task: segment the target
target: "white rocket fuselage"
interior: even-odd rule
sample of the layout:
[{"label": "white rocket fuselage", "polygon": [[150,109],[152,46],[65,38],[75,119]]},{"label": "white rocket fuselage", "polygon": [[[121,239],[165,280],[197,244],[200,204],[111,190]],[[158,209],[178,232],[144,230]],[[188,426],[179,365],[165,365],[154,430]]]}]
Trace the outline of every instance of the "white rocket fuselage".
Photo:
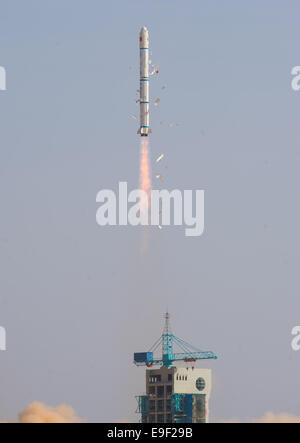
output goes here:
[{"label": "white rocket fuselage", "polygon": [[141,136],[147,136],[151,133],[150,124],[150,115],[149,111],[150,107],[149,86],[150,79],[149,78],[149,34],[147,28],[143,27],[140,32],[139,38],[140,46],[140,127],[138,131]]}]

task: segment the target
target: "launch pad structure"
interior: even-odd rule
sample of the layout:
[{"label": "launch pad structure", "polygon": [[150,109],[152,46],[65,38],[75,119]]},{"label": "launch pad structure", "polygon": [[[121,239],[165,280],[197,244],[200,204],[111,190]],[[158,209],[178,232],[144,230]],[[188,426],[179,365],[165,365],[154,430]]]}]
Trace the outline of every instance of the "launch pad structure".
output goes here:
[{"label": "launch pad structure", "polygon": [[[148,352],[134,353],[134,363],[138,366],[146,366],[146,394],[137,396],[138,407],[136,412],[140,414],[142,423],[209,423],[209,405],[212,383],[211,369],[199,369],[194,366],[197,360],[203,360],[218,359],[212,351],[202,351],[190,345],[172,334],[169,322],[169,313],[165,313],[165,328],[162,335]],[[161,357],[155,357],[154,352],[161,347],[162,351]],[[174,362],[182,362],[187,367],[175,367]],[[158,369],[152,369],[154,365],[161,367]],[[174,352],[177,346],[181,352]]]}]

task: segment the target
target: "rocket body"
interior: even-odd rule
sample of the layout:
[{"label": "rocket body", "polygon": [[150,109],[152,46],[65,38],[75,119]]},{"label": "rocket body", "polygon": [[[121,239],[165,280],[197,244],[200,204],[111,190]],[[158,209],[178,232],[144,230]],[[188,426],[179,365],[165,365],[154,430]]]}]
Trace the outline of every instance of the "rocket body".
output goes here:
[{"label": "rocket body", "polygon": [[137,133],[143,136],[147,136],[151,133],[150,124],[150,116],[149,111],[150,107],[149,84],[150,81],[149,76],[149,34],[147,28],[143,27],[140,32],[139,36],[140,56],[140,127]]}]

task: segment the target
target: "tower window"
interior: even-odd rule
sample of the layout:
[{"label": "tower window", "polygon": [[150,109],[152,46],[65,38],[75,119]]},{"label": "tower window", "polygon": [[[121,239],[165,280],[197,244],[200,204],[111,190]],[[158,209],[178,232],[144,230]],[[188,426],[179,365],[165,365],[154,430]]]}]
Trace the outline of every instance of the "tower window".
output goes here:
[{"label": "tower window", "polygon": [[150,411],[154,411],[155,409],[155,401],[151,400],[149,402],[149,409]]},{"label": "tower window", "polygon": [[166,422],[169,423],[173,422],[172,421],[171,416],[169,413],[166,418]]},{"label": "tower window", "polygon": [[159,397],[163,397],[164,395],[164,386],[158,386],[157,389],[157,396]]},{"label": "tower window", "polygon": [[157,414],[157,422],[160,423],[164,423],[164,415],[163,414],[159,414],[158,416]]},{"label": "tower window", "polygon": [[164,409],[164,402],[163,400],[159,400],[157,403],[157,410],[159,411],[163,411]]},{"label": "tower window", "polygon": [[155,396],[155,387],[154,386],[150,386],[149,389],[149,394],[153,396],[154,394]]}]

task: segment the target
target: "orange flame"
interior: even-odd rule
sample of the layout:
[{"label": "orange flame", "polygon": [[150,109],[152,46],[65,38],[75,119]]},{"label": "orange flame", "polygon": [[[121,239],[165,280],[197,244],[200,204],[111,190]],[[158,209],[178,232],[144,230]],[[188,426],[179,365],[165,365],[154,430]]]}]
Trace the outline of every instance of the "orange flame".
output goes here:
[{"label": "orange flame", "polygon": [[147,197],[141,200],[140,205],[141,203],[141,212],[145,212],[145,211],[149,212],[151,191],[152,186],[151,179],[151,172],[149,150],[149,146],[148,137],[141,137],[141,148],[140,171],[140,189],[146,193]]}]

